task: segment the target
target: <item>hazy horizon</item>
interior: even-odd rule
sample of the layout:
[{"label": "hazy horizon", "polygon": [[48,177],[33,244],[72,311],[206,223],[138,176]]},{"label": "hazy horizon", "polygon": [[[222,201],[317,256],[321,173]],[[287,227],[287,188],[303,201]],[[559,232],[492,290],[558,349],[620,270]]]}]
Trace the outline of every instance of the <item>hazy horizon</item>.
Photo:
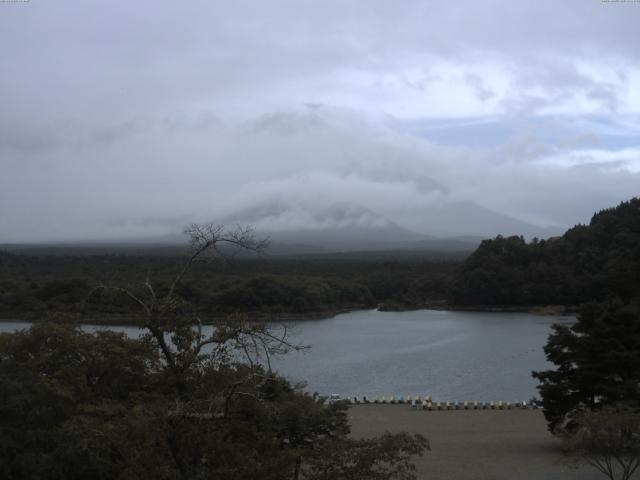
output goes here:
[{"label": "hazy horizon", "polygon": [[494,0],[445,3],[413,0],[395,6],[386,1],[158,2],[37,1],[0,3],[0,101],[0,243],[133,239],[177,235],[190,222],[246,222],[271,231],[395,227],[424,235],[444,236],[549,231],[588,222],[593,213],[640,194],[640,2],[565,1],[513,2]]}]

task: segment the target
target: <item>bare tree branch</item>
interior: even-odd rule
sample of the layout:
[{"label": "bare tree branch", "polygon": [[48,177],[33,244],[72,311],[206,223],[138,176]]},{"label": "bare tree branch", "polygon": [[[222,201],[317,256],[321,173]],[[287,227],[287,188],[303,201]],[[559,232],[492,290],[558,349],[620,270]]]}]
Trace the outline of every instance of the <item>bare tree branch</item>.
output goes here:
[{"label": "bare tree branch", "polygon": [[[190,317],[189,321],[176,321],[181,301],[176,292],[178,286],[196,262],[208,256],[225,259],[229,252],[221,247],[228,247],[237,252],[242,251],[263,252],[269,243],[265,240],[256,240],[253,229],[246,227],[237,226],[233,229],[225,229],[223,225],[211,224],[193,224],[184,231],[190,237],[191,253],[172,280],[166,293],[158,293],[151,282],[151,272],[147,270],[145,279],[141,286],[146,295],[139,294],[132,288],[102,285],[97,288],[121,292],[136,302],[142,309],[145,315],[143,326],[158,345],[165,361],[172,368],[179,367],[186,370],[203,354],[205,347],[213,346],[208,355],[221,361],[233,357],[229,353],[234,349],[243,353],[252,370],[262,357],[266,361],[268,370],[271,371],[271,356],[305,348],[289,341],[287,327],[283,326],[281,335],[272,333],[267,325],[252,323],[243,315],[233,315],[222,321],[215,322],[212,326],[212,333],[205,336],[201,319],[197,316]],[[171,341],[166,338],[166,334],[172,334]]]}]

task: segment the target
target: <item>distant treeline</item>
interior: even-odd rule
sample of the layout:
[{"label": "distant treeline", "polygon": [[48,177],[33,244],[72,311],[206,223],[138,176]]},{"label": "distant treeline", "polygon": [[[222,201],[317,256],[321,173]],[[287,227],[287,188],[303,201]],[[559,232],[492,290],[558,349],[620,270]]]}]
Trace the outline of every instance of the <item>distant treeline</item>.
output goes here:
[{"label": "distant treeline", "polygon": [[[323,314],[355,308],[371,308],[382,304],[390,309],[414,308],[445,301],[451,288],[452,275],[459,261],[432,259],[412,255],[391,259],[388,255],[344,255],[289,258],[270,257],[260,258],[241,258],[197,264],[190,274],[178,286],[177,290],[182,300],[206,317],[238,311],[271,314]],[[20,255],[0,252],[0,318],[42,318],[44,313],[66,312],[101,321],[108,317],[117,321],[138,311],[135,302],[125,294],[116,290],[96,288],[100,286],[119,286],[143,290],[142,286],[148,275],[155,288],[159,291],[166,287],[184,261],[184,257],[135,256],[128,255],[42,256]]]},{"label": "distant treeline", "polygon": [[614,297],[627,303],[640,296],[640,198],[635,198],[616,207],[598,212],[593,216],[589,225],[578,225],[567,231],[563,236],[544,240],[535,239],[528,243],[521,237],[498,237],[492,240],[483,241],[477,250],[463,262],[456,272],[452,287],[450,301],[457,305],[564,305],[573,306],[592,301],[600,301]]},{"label": "distant treeline", "polygon": [[[523,237],[501,237],[483,241],[476,251],[464,260],[399,252],[342,254],[290,257],[239,258],[198,264],[176,289],[185,305],[206,317],[241,311],[267,314],[324,315],[343,310],[381,306],[385,310],[404,310],[431,306],[460,307],[521,307],[554,305],[577,306],[589,301],[601,301],[614,297],[627,304],[640,296],[640,199],[636,198],[594,215],[589,225],[579,225],[569,230],[561,237],[526,242]],[[121,292],[95,287],[102,286],[141,288],[148,275],[156,290],[165,289],[185,260],[184,256],[128,255],[26,255],[0,252],[0,318],[42,318],[44,313],[66,312],[101,321],[106,318],[130,317],[138,311],[134,301]]]}]

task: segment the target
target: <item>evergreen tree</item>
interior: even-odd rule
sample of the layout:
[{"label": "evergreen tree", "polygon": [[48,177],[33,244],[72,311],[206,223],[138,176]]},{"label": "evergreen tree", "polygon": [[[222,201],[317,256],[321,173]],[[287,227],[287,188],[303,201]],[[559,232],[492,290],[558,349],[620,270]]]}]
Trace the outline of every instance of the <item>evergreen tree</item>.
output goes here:
[{"label": "evergreen tree", "polygon": [[556,365],[556,369],[532,373],[541,383],[538,388],[542,397],[545,416],[552,431],[566,427],[571,429],[575,416],[583,411],[595,409],[608,404],[628,404],[640,407],[640,308],[635,305],[623,305],[619,302],[597,304],[591,303],[583,307],[576,323],[571,325],[555,325],[544,350],[549,361]]},{"label": "evergreen tree", "polygon": [[588,226],[578,225],[568,230],[563,236],[526,243],[522,237],[506,237],[499,236],[492,240],[485,240],[478,248],[455,272],[451,296],[453,303],[460,305],[559,305],[576,306],[589,301],[604,301],[609,298],[617,297],[627,304],[640,292],[640,198],[634,198],[613,208],[596,213]]}]

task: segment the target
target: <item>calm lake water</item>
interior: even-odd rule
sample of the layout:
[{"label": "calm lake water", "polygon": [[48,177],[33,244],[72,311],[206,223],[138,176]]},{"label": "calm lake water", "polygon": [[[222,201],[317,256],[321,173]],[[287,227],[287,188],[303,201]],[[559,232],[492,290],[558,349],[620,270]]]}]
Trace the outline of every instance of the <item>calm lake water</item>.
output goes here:
[{"label": "calm lake water", "polygon": [[[550,368],[542,350],[553,323],[571,323],[571,317],[554,317],[515,313],[460,312],[424,310],[409,312],[380,312],[373,310],[352,312],[329,319],[286,323],[294,342],[310,345],[310,350],[290,353],[273,361],[274,368],[293,382],[307,380],[307,390],[327,395],[335,392],[343,396],[431,395],[435,400],[477,400],[481,401],[500,400],[506,401],[525,400],[537,395],[535,380],[531,376],[531,371]],[[0,332],[29,327],[24,322],[0,323]],[[134,336],[139,334],[139,329],[128,327],[112,327]],[[104,327],[85,326],[89,331]]]}]

